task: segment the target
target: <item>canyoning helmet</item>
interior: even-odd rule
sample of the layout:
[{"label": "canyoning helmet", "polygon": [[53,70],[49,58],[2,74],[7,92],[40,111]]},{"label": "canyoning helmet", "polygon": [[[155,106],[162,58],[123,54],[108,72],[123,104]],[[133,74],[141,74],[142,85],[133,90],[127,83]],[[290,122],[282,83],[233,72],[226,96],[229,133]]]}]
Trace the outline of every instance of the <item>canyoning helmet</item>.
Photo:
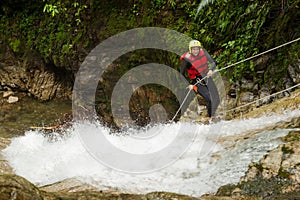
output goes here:
[{"label": "canyoning helmet", "polygon": [[191,42],[190,40],[189,47],[189,53],[192,53],[192,47],[201,47],[202,46],[200,42],[197,40],[192,40]]}]

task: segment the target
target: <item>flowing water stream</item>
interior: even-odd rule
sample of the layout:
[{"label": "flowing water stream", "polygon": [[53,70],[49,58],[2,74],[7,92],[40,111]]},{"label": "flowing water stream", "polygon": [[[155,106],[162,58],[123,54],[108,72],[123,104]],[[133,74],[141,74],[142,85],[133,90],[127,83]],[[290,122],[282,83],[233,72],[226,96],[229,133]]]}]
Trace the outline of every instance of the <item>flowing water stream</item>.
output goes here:
[{"label": "flowing water stream", "polygon": [[[286,121],[300,116],[300,111],[296,110],[280,115],[275,114],[254,119],[244,119],[228,121],[223,121],[210,125],[182,122],[167,124],[160,124],[140,130],[132,128],[117,134],[109,134],[110,130],[98,124],[76,124],[64,133],[51,133],[51,137],[40,130],[27,130],[24,134],[13,137],[11,144],[1,152],[17,174],[26,178],[30,181],[39,186],[50,184],[70,178],[74,178],[100,189],[115,189],[120,191],[138,193],[146,193],[154,191],[168,191],[195,196],[199,196],[206,193],[214,193],[220,186],[230,183],[236,183],[246,172],[250,162],[256,162],[260,159],[269,151],[275,148],[283,142],[278,138],[284,136],[292,129],[281,129],[267,130],[267,128],[279,122]],[[155,152],[173,142],[172,137],[180,132],[185,132],[179,138],[179,143],[192,138],[192,142],[176,160],[160,169],[140,174],[128,173],[113,169],[99,162],[82,141],[82,134],[90,134],[102,132],[115,146],[125,151],[138,154]],[[144,134],[154,135],[148,142],[138,141],[134,137]],[[247,134],[259,129],[255,134]]]},{"label": "flowing water stream", "polygon": [[30,129],[31,126],[36,126],[40,127],[53,125],[58,124],[57,119],[62,118],[65,113],[72,113],[72,101],[53,101],[45,102],[39,101],[30,97],[19,94],[20,99],[17,103],[8,104],[6,98],[2,98],[2,94],[0,91],[0,111],[1,109],[0,118],[0,137],[10,138],[16,136],[23,135],[26,130]]}]

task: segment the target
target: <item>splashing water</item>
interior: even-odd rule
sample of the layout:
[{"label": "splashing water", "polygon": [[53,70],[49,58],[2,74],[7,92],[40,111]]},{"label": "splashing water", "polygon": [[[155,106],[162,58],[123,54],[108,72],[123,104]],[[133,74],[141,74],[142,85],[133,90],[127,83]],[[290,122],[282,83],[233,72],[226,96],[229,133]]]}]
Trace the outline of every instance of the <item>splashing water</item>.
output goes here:
[{"label": "splashing water", "polygon": [[[262,129],[281,121],[300,116],[300,111],[291,111],[284,115],[277,115],[267,116],[255,119],[224,121],[211,125],[205,125],[183,122],[168,124],[159,124],[144,130],[129,129],[121,135],[109,135],[109,129],[97,124],[88,125],[78,124],[66,131],[65,135],[52,133],[51,139],[40,131],[27,131],[24,136],[13,138],[11,144],[1,152],[17,174],[40,186],[49,184],[69,178],[76,178],[83,182],[90,184],[100,189],[113,188],[123,192],[144,193],[155,191],[167,191],[195,196],[199,196],[206,193],[214,193],[221,186],[230,183],[236,183],[245,173],[250,162],[257,162],[262,156],[282,143],[278,138],[287,134],[291,130],[285,129],[279,129],[268,131],[262,131],[252,136],[248,139],[237,143],[225,139],[231,136],[237,136],[251,130]],[[92,132],[101,131],[107,133],[111,142],[126,151],[146,153],[153,152],[158,148],[164,148],[168,142],[167,138],[171,135],[183,129],[187,138],[192,134],[197,133],[192,143],[180,157],[172,163],[164,168],[150,173],[138,174],[126,173],[112,169],[98,162],[86,149],[82,143],[78,131]],[[163,136],[150,145],[135,145],[135,140],[128,136],[143,134],[154,134],[159,130]],[[218,139],[227,141],[222,143]]]}]

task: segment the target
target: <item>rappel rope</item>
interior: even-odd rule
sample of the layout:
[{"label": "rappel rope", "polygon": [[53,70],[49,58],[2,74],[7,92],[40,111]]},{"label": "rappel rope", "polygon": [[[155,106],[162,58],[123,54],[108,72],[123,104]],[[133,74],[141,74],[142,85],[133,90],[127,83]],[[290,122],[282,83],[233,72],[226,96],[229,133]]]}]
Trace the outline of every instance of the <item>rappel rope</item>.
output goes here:
[{"label": "rappel rope", "polygon": [[[189,89],[188,93],[187,94],[181,104],[179,108],[172,119],[171,122],[174,121],[174,120],[178,114],[185,102],[188,96],[193,89]],[[194,86],[201,82],[208,77],[206,75],[205,77],[197,81],[193,86]]]},{"label": "rappel rope", "polygon": [[296,39],[291,41],[278,46],[273,48],[266,51],[253,56],[240,61],[233,64],[227,66],[218,70],[215,70],[215,72],[218,72],[226,69],[236,65],[252,59],[256,57],[260,56],[267,53],[282,47],[295,42],[299,40],[300,40],[300,38],[298,38]]},{"label": "rappel rope", "polygon": [[[246,61],[250,60],[254,58],[262,55],[277,49],[300,40],[300,38],[298,38],[296,39],[291,41],[278,46],[261,53],[258,54],[248,58],[235,63],[227,66],[218,70],[215,71],[215,72],[223,70],[229,68]],[[278,92],[261,98],[252,102],[250,102],[246,104],[242,105],[232,109],[228,110],[228,112],[230,112],[234,110],[240,109],[240,108],[248,106],[259,101],[270,97],[275,96],[283,92],[290,90],[299,86],[300,84],[300,83],[284,90],[282,90]]]},{"label": "rappel rope", "polygon": [[299,84],[295,85],[284,90],[278,91],[280,92],[274,93],[272,94],[261,98],[256,100],[240,106],[234,108],[229,110],[227,110],[227,112],[231,112],[235,110],[240,109],[240,108],[248,106],[252,104],[260,101],[261,100],[275,96],[279,94],[287,91],[297,87],[300,86],[300,82]]},{"label": "rappel rope", "polygon": [[[214,71],[214,73],[227,69],[234,66],[252,59],[262,55],[270,52],[277,49],[300,40],[300,37],[296,39],[283,44],[268,50],[258,54],[232,64],[220,69]],[[299,86],[300,84],[300,83],[284,90],[278,92],[267,96],[254,101],[243,105],[232,109],[228,111],[228,112],[250,105],[266,98],[268,98],[276,95],[294,88]],[[187,94],[181,104],[179,108],[172,119],[171,122],[175,119],[182,107],[191,91],[190,89]],[[192,86],[194,86],[208,77],[206,75],[205,77],[198,81]]]}]

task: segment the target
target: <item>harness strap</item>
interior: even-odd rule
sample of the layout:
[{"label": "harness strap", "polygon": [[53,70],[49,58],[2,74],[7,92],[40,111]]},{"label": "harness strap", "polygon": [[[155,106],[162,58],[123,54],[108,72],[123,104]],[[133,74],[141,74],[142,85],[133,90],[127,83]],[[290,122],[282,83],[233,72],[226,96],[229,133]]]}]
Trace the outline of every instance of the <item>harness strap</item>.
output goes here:
[{"label": "harness strap", "polygon": [[203,78],[197,77],[196,80],[197,83],[203,85],[207,85],[207,84]]}]

